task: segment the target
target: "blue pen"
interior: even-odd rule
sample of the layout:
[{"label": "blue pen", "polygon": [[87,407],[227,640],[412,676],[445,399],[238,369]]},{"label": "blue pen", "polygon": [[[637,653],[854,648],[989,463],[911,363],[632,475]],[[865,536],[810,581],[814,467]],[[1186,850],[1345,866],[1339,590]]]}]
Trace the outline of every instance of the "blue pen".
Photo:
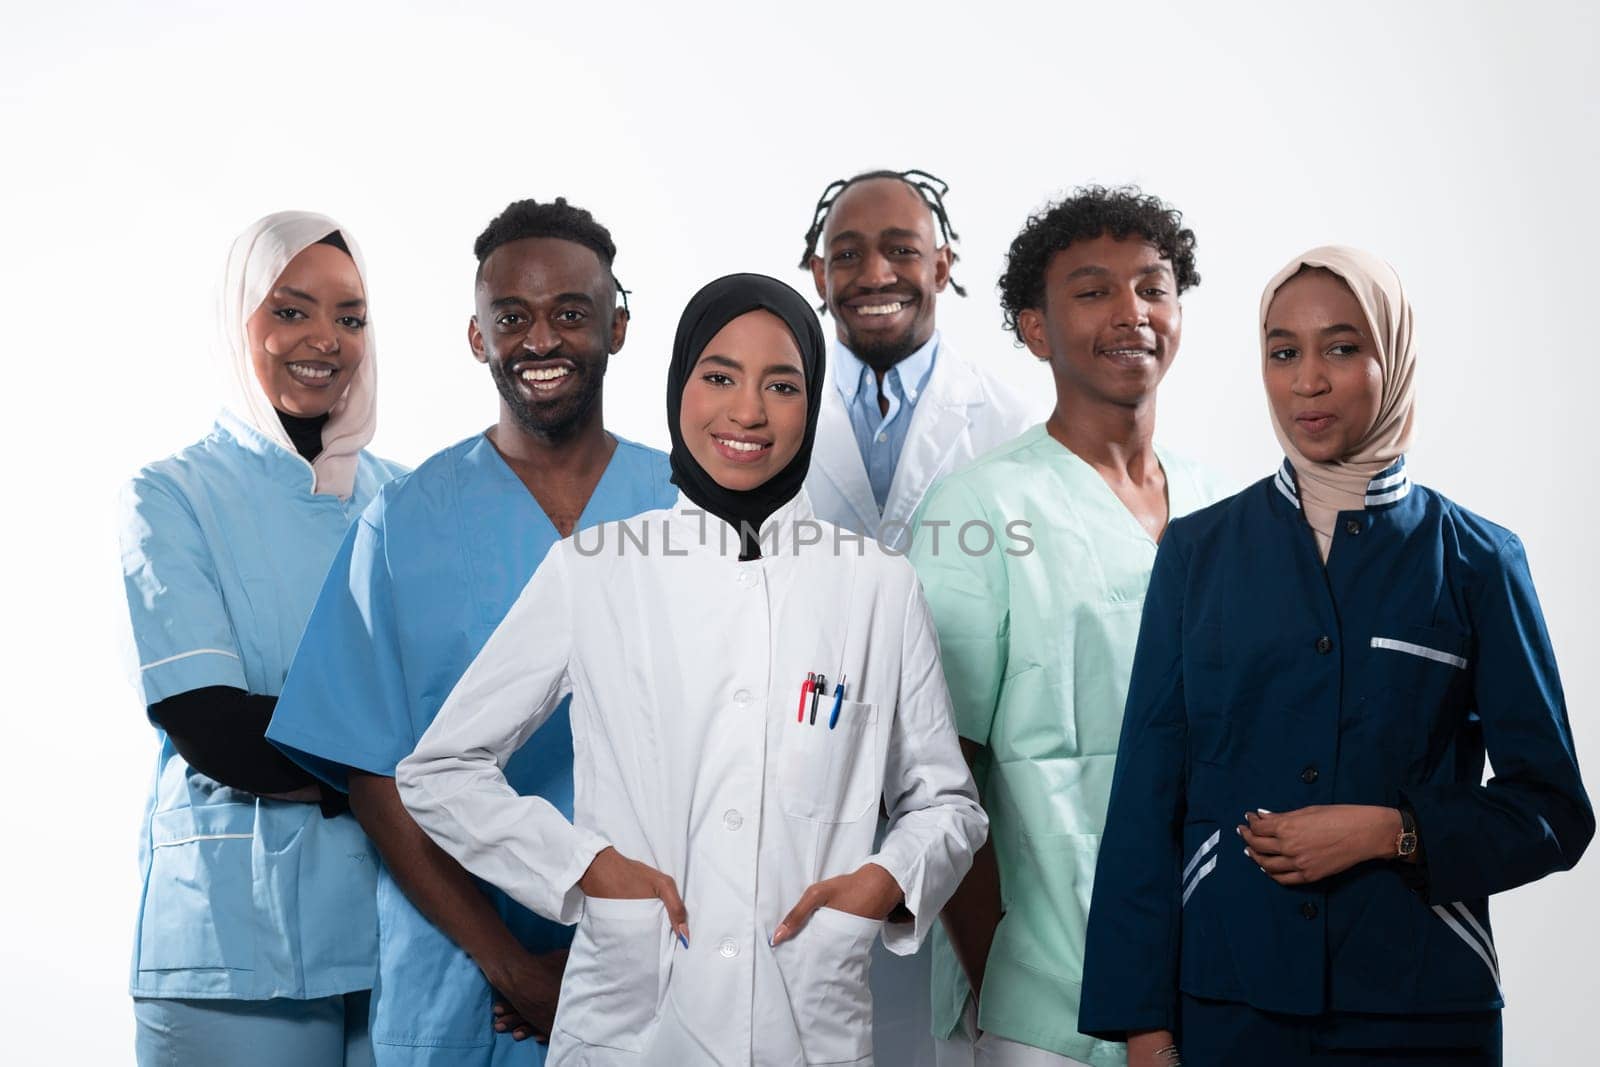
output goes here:
[{"label": "blue pen", "polygon": [[836,687],[834,695],[834,700],[828,724],[830,730],[834,729],[839,718],[844,690],[847,676],[842,676],[840,681]]}]

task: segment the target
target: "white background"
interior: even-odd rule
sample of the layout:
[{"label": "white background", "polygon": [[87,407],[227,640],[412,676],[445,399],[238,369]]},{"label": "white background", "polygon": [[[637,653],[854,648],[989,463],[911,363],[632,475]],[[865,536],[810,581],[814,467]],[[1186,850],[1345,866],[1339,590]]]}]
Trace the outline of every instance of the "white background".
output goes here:
[{"label": "white background", "polygon": [[[1254,318],[1259,287],[1295,251],[1330,240],[1368,246],[1396,263],[1418,307],[1423,385],[1412,474],[1524,537],[1564,673],[1578,747],[1599,779],[1593,509],[1597,141],[1594,8],[1576,3],[1100,4],[700,5],[480,3],[470,15],[398,1],[364,10],[304,2],[76,4],[32,2],[0,20],[0,350],[5,361],[4,677],[0,1009],[8,1063],[131,1063],[127,964],[138,879],[134,851],[156,743],[122,671],[123,601],[111,518],[115,487],[140,465],[202,435],[220,395],[212,372],[213,292],[230,237],[258,216],[282,208],[316,209],[341,220],[365,246],[381,368],[379,452],[411,463],[492,421],[496,395],[465,345],[476,233],[511,198],[569,195],[614,230],[620,278],[635,290],[633,331],[607,382],[609,425],[626,436],[663,446],[662,379],[677,312],[695,287],[726,270],[760,270],[809,286],[795,266],[816,196],[828,180],[870,167],[923,167],[947,179],[969,298],[939,301],[946,339],[1015,384],[1047,396],[1048,376],[1002,333],[994,286],[1004,249],[1028,213],[1077,183],[1136,181],[1180,206],[1198,234],[1202,286],[1186,297],[1184,345],[1162,397],[1161,438],[1243,482],[1267,474],[1278,460],[1258,380]],[[1578,1063],[1590,1059],[1600,857],[1583,867],[1497,899],[1494,917],[1508,997],[1508,1064]]]}]

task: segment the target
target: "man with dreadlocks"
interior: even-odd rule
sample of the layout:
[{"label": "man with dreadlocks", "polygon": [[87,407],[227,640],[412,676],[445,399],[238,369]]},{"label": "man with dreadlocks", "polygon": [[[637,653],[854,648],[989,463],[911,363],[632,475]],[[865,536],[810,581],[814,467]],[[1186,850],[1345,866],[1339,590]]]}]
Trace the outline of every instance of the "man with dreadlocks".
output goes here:
[{"label": "man with dreadlocks", "polygon": [[[609,359],[623,345],[629,316],[612,265],[616,250],[609,232],[586,211],[559,199],[513,202],[476,240],[475,312],[466,339],[500,395],[497,424],[431,457],[407,477],[390,482],[357,521],[332,567],[282,691],[268,735],[292,758],[349,795],[351,808],[383,858],[378,884],[379,978],[373,997],[372,1037],[378,1067],[534,1067],[543,1063],[572,929],[549,922],[476,880],[425,835],[402,806],[393,776],[555,541],[584,528],[674,503],[667,456],[608,433],[602,419],[602,386]],[[503,771],[518,793],[541,796],[571,817],[574,775],[571,733],[565,700],[535,741],[514,754]]]},{"label": "man with dreadlocks", "polygon": [[980,368],[959,358],[936,329],[936,299],[947,287],[966,295],[951,277],[957,237],[944,206],[945,182],[925,172],[876,170],[831,182],[816,205],[800,267],[811,270],[818,294],[836,323],[814,459],[806,487],[819,517],[850,530],[871,534],[893,549],[910,541],[910,521],[932,481],[1022,432],[1033,420],[1019,399]]},{"label": "man with dreadlocks", "polygon": [[[818,517],[901,550],[911,542],[911,520],[933,480],[1021,433],[1033,420],[1021,401],[978,367],[959,358],[935,327],[936,299],[947,288],[966,293],[951,277],[957,237],[944,206],[947,184],[925,171],[873,170],[830,183],[816,205],[800,266],[811,270],[818,294],[835,323],[807,491]],[[932,1065],[934,1058],[930,1004],[930,949],[908,958],[891,955],[881,942],[875,946],[871,970],[876,1058],[883,1065]]]}]

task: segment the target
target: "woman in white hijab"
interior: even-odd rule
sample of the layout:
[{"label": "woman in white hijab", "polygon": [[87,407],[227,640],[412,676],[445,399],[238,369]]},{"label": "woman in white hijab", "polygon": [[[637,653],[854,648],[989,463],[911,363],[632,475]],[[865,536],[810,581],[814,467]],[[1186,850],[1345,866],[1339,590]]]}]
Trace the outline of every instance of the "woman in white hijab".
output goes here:
[{"label": "woman in white hijab", "polygon": [[[1287,457],[1274,477],[1168,526],[1147,594],[1090,915],[1080,1027],[1087,1033],[1129,1040],[1129,1066],[1190,1065],[1489,1067],[1502,1063],[1500,975],[1487,897],[1573,866],[1594,834],[1594,816],[1578,771],[1560,680],[1520,540],[1409,477],[1406,460],[1415,418],[1413,312],[1393,267],[1357,249],[1324,246],[1297,256],[1269,282],[1260,307],[1264,381],[1275,428]],[[1495,776],[1482,782],[1487,754]]]},{"label": "woman in white hijab", "polygon": [[297,641],[336,549],[367,502],[401,468],[363,452],[375,429],[376,365],[362,259],[352,236],[328,217],[284,211],[259,220],[235,241],[227,261],[221,305],[223,369],[230,398],[208,436],[139,472],[123,491],[119,532],[140,691],[159,743],[140,851],[143,883],[131,977],[139,1064],[204,1063],[314,1067],[371,1062],[365,1017],[376,957],[374,853],[354,819],[263,738]]}]

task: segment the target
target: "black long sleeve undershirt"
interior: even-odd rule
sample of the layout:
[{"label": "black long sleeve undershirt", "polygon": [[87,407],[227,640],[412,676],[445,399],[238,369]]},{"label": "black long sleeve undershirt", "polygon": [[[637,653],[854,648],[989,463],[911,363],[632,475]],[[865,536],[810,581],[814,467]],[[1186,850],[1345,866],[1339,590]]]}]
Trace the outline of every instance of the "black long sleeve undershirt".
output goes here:
[{"label": "black long sleeve undershirt", "polygon": [[278,698],[251,694],[229,686],[208,686],[174,695],[148,707],[151,719],[167,733],[180,755],[195,769],[225,785],[260,795],[286,793],[309,786],[317,786],[322,792],[322,811],[330,816],[349,809],[345,795],[329,787],[290,760],[264,737]]}]

